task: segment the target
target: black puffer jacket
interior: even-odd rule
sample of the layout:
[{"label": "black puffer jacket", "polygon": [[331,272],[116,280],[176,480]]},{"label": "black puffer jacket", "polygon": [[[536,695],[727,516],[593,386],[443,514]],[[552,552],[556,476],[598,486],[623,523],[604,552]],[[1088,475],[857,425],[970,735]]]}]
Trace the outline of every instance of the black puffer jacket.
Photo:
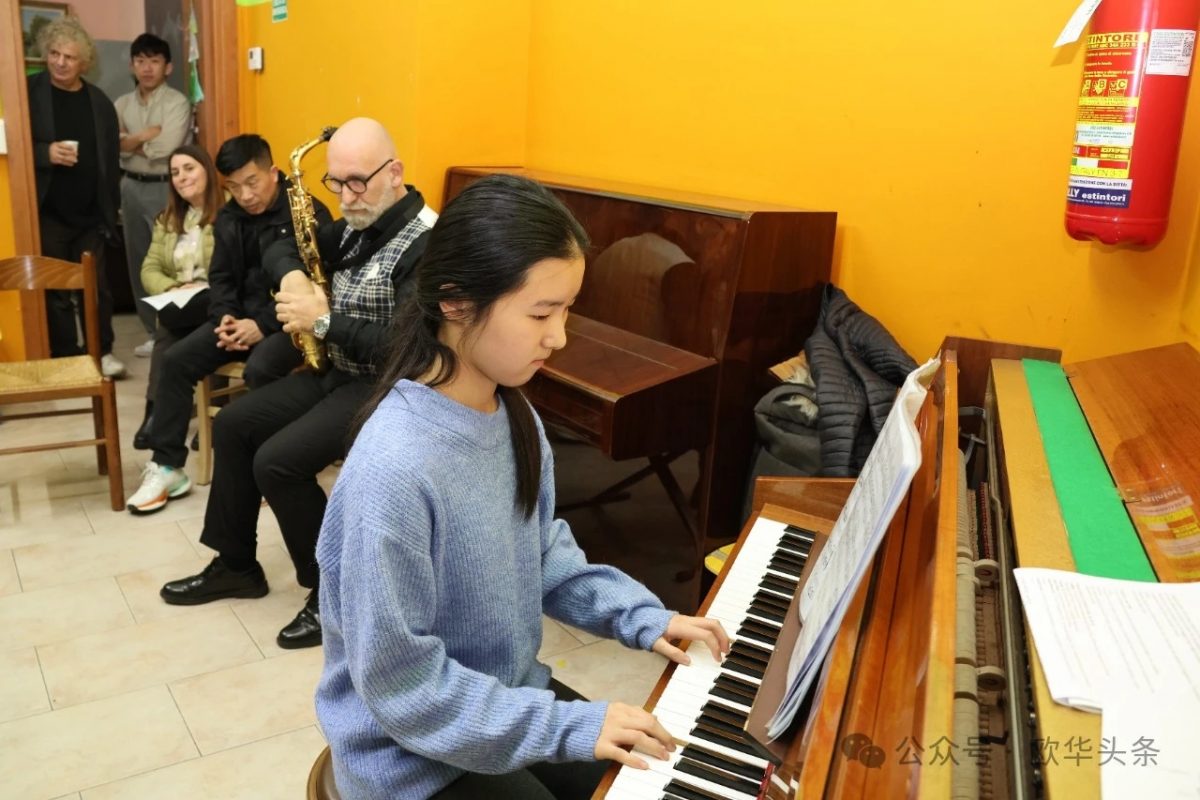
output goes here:
[{"label": "black puffer jacket", "polygon": [[[210,297],[209,316],[214,324],[227,314],[239,319],[248,318],[254,320],[265,336],[282,329],[276,317],[275,304],[271,293],[277,286],[269,273],[263,267],[263,254],[277,241],[294,241],[293,219],[287,192],[290,182],[282,172],[278,172],[279,189],[273,204],[260,214],[250,215],[233,199],[228,200],[217,215],[213,228],[214,244],[209,270]],[[326,206],[314,197],[313,206],[318,226],[332,223],[332,218]]]},{"label": "black puffer jacket", "polygon": [[815,331],[805,344],[805,350],[816,389],[816,399],[819,410],[817,419],[821,450],[821,475],[831,477],[856,477],[860,471],[889,412],[897,390],[917,364],[877,320],[862,310],[841,290],[831,284],[824,291],[821,313]]}]

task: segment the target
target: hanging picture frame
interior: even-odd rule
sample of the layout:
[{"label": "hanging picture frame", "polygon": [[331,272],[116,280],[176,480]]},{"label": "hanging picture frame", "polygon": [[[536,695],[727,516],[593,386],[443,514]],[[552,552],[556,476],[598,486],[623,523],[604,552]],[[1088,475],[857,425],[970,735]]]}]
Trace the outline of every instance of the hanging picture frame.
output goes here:
[{"label": "hanging picture frame", "polygon": [[45,64],[45,56],[38,50],[37,41],[40,30],[47,24],[70,14],[69,3],[47,2],[40,0],[21,0],[19,4],[25,64]]}]

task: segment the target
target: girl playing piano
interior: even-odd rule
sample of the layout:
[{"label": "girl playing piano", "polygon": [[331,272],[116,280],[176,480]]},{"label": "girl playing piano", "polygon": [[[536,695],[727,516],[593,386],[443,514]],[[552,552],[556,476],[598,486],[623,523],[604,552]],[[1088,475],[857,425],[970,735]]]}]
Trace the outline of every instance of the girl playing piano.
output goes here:
[{"label": "girl playing piano", "polygon": [[651,713],[620,703],[589,702],[551,678],[549,669],[538,662],[542,614],[686,664],[689,658],[667,640],[703,640],[718,660],[730,645],[718,621],[669,613],[645,587],[614,568],[588,564],[565,522],[556,520],[552,453],[540,422],[518,389],[565,340],[565,316],[582,283],[587,236],[568,210],[544,188],[528,179],[496,175],[479,180],[451,202],[437,222],[416,273],[413,293],[393,318],[393,352],[329,501],[318,545],[325,664],[315,700],[333,755],[336,782],[343,798],[515,798],[588,797],[604,772],[606,759],[644,768],[646,762],[628,747],[662,758],[675,745]]}]

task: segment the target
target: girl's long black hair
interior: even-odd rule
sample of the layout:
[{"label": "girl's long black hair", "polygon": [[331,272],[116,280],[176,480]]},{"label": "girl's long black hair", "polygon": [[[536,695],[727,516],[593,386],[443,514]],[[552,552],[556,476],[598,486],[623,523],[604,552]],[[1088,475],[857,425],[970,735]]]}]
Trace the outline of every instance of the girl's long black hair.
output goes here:
[{"label": "girl's long black hair", "polygon": [[[485,177],[468,186],[446,206],[429,235],[426,249],[416,268],[410,291],[393,315],[388,338],[388,353],[379,374],[377,386],[361,412],[356,431],[400,379],[416,380],[438,369],[427,385],[435,387],[454,379],[458,366],[456,354],[437,337],[444,319],[441,302],[461,302],[471,309],[471,327],[483,323],[492,305],[501,297],[522,287],[528,268],[547,258],[573,259],[583,255],[589,244],[586,232],[562,202],[536,181],[517,176],[497,174]],[[541,449],[532,410],[518,388],[501,386],[497,388],[507,410],[517,472],[516,501],[528,518],[536,511],[541,477]]]}]

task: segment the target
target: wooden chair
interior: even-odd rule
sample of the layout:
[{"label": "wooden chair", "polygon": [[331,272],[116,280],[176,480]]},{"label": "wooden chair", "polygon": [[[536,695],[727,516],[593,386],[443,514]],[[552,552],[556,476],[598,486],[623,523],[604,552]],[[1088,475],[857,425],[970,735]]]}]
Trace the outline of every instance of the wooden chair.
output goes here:
[{"label": "wooden chair", "polygon": [[125,506],[114,383],[101,374],[97,279],[94,257],[90,252],[84,252],[81,264],[40,256],[18,256],[0,260],[0,290],[44,291],[49,290],[82,290],[85,307],[87,355],[15,362],[0,362],[0,405],[20,404],[78,398],[91,398],[91,408],[62,409],[6,415],[5,420],[92,413],[95,438],[6,448],[0,449],[0,455],[51,450],[67,447],[96,446],[99,473],[108,476],[112,509],[120,512]]},{"label": "wooden chair", "polygon": [[307,785],[307,800],[341,800],[334,779],[330,748],[326,746],[317,758],[310,772]]},{"label": "wooden chair", "polygon": [[[196,390],[197,421],[199,444],[197,473],[195,482],[200,485],[211,484],[213,463],[212,454],[212,420],[222,406],[214,405],[213,400],[222,397],[234,397],[249,390],[244,381],[245,362],[231,362],[218,368],[210,375],[205,377],[198,382]],[[213,376],[223,376],[229,380],[229,384],[223,388],[213,388]]]}]

